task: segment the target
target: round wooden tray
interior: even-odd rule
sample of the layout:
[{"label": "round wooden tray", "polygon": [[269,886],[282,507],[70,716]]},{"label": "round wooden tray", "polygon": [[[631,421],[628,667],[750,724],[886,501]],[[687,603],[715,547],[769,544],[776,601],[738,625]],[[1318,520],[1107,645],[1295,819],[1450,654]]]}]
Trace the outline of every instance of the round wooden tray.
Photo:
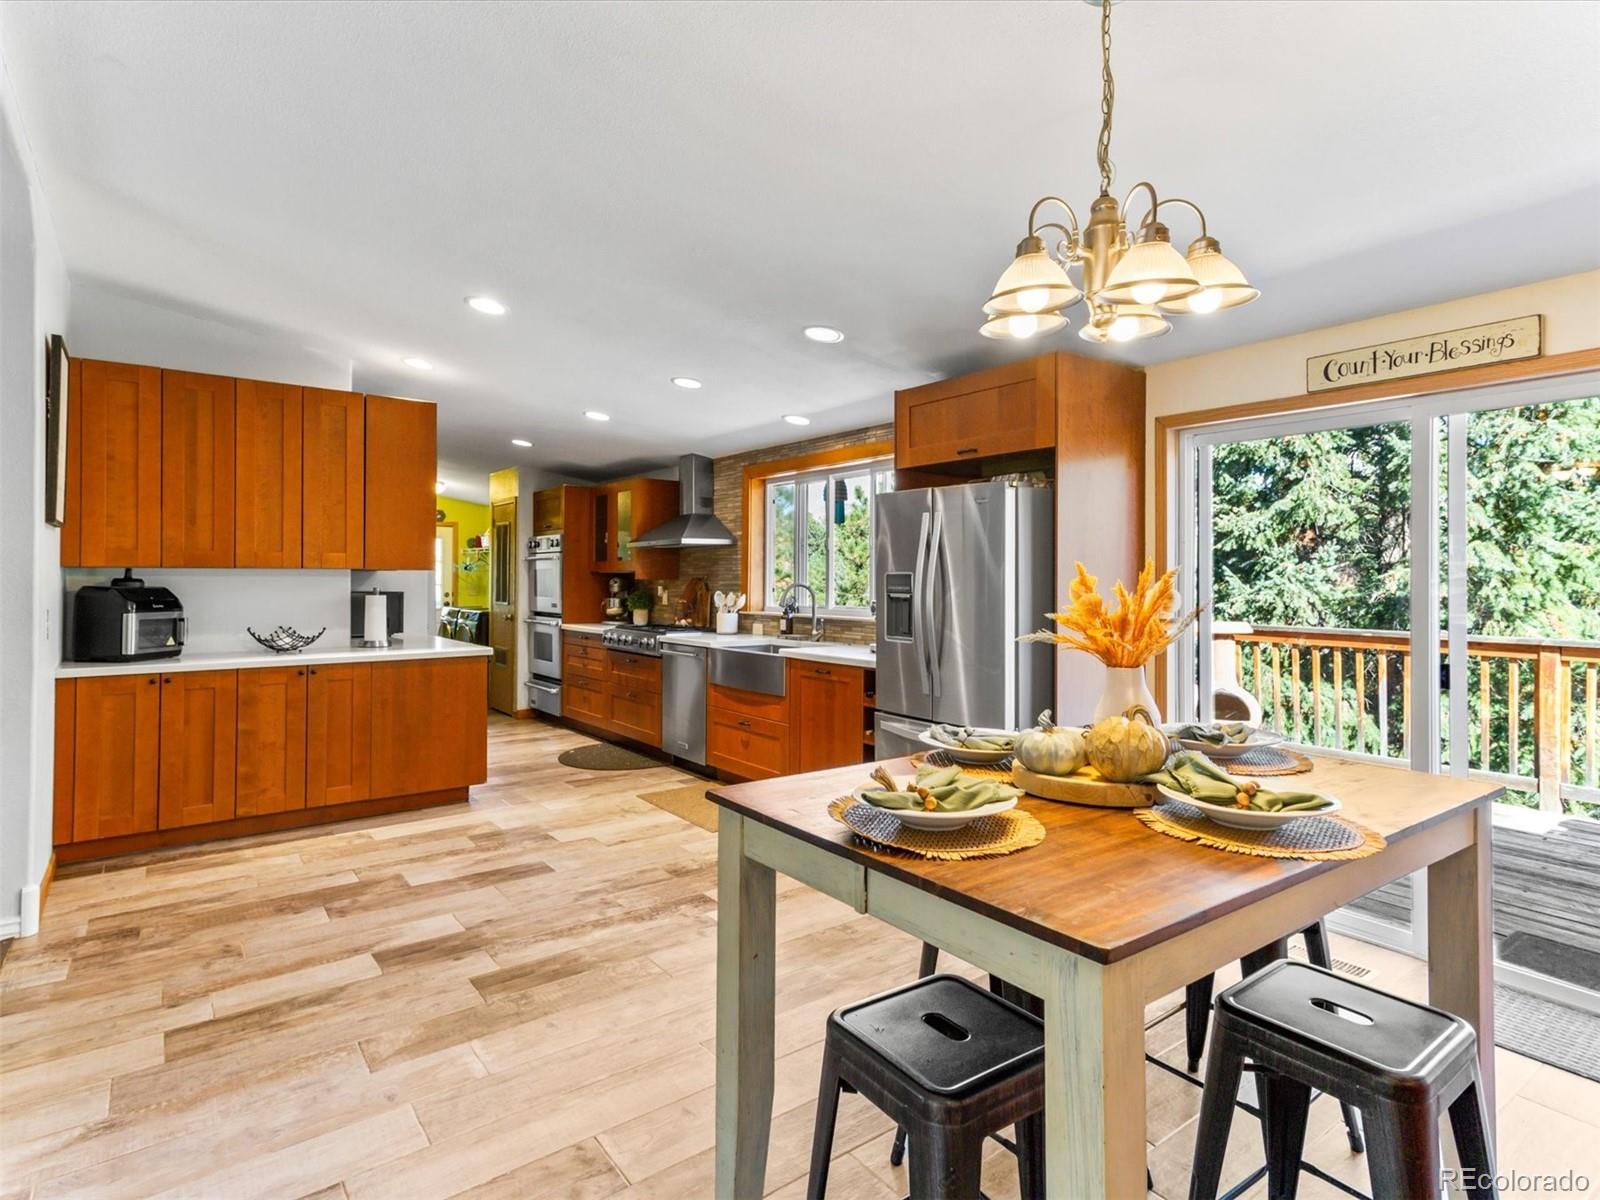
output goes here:
[{"label": "round wooden tray", "polygon": [[1018,763],[1012,767],[1012,781],[1030,794],[1048,800],[1098,807],[1129,808],[1147,807],[1155,804],[1160,795],[1153,785],[1133,783],[1117,783],[1104,780],[1089,767],[1071,776],[1041,776]]}]

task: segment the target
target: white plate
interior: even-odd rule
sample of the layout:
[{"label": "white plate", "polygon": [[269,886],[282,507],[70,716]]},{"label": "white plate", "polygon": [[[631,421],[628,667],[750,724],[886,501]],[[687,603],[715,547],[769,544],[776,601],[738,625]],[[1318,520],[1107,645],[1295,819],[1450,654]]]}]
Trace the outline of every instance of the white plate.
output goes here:
[{"label": "white plate", "polygon": [[[954,761],[974,765],[982,765],[998,762],[1014,755],[1015,750],[999,751],[967,750],[949,746],[932,737],[930,728],[919,734],[918,740],[933,749],[946,752]],[[1022,734],[1003,729],[974,727],[973,732],[977,735],[999,735],[1020,738]]]},{"label": "white plate", "polygon": [[[1253,731],[1246,742],[1231,744],[1216,744],[1194,739],[1172,738],[1183,749],[1201,753],[1216,761],[1233,759],[1255,750],[1277,745],[1285,740],[1283,736],[1273,731],[1258,728]],[[1171,735],[1170,731],[1182,727],[1181,725],[1170,725],[1163,730]]]},{"label": "white plate", "polygon": [[[936,831],[958,829],[982,817],[994,815],[1010,810],[1017,805],[1017,796],[973,809],[955,812],[944,812],[909,809],[880,809],[900,820],[902,824],[915,829]],[[879,790],[874,786],[863,786],[854,790],[853,797],[862,803],[870,804],[863,796],[864,791]]]},{"label": "white plate", "polygon": [[1338,799],[1323,793],[1316,793],[1331,801],[1326,807],[1312,811],[1280,812],[1268,812],[1228,805],[1219,805],[1193,797],[1162,784],[1156,784],[1158,791],[1166,797],[1192,805],[1199,810],[1209,819],[1219,824],[1242,829],[1273,829],[1298,818],[1330,815],[1342,807]]}]

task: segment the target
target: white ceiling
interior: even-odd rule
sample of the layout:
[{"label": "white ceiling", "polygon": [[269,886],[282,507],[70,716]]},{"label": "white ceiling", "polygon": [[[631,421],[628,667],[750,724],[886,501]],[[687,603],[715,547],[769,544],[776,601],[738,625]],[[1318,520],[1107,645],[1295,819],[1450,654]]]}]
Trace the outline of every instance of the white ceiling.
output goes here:
[{"label": "white ceiling", "polygon": [[[439,400],[441,458],[459,471],[531,462],[586,475],[793,440],[782,413],[811,415],[815,433],[886,418],[894,389],[1020,354],[977,337],[978,312],[1040,193],[1063,193],[1084,211],[1092,195],[1099,102],[1097,11],[1078,3],[72,3],[9,0],[0,11],[2,47],[70,271],[282,333],[354,361],[357,386]],[[1600,7],[1589,0],[1460,3],[1128,0],[1114,10],[1118,192],[1143,176],[1206,207],[1214,233],[1265,293],[1248,309],[1187,322],[1121,356],[1149,363],[1600,265]],[[810,344],[799,329],[821,321],[847,331],[842,346]],[[462,303],[477,292],[505,300],[510,316],[484,319]],[[1071,333],[1024,349],[1089,349]],[[406,354],[433,360],[429,376],[399,365]],[[680,373],[706,382],[692,393],[667,382]],[[616,418],[603,427],[582,417],[592,407]]]}]

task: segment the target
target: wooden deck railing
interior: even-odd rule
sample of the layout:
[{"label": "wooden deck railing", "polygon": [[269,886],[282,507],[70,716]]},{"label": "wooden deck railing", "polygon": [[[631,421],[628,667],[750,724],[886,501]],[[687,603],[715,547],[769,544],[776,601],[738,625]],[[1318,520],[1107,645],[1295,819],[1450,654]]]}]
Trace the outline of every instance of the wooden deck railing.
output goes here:
[{"label": "wooden deck railing", "polygon": [[[1401,759],[1410,755],[1411,661],[1408,632],[1388,631],[1221,625],[1216,632],[1216,682],[1233,683],[1256,696],[1266,723],[1297,742]],[[1468,755],[1471,768],[1511,787],[1536,793],[1542,810],[1561,813],[1564,801],[1600,802],[1600,643],[1513,638],[1468,638],[1470,722]],[[1441,715],[1441,725],[1448,735],[1448,718]]]}]

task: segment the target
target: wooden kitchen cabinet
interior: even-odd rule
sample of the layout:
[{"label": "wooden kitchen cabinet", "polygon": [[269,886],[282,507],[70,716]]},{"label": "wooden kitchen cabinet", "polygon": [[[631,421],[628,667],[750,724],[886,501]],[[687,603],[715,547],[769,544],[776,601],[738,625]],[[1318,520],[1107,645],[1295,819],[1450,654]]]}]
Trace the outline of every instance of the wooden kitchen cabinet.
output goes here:
[{"label": "wooden kitchen cabinet", "polygon": [[370,796],[376,798],[464,788],[487,779],[487,658],[474,657],[371,664],[371,706]]},{"label": "wooden kitchen cabinet", "polygon": [[942,465],[1054,447],[1056,443],[1057,375],[1056,354],[1046,355],[895,393],[895,463],[897,470]]},{"label": "wooden kitchen cabinet", "polygon": [[162,566],[174,567],[234,567],[235,477],[235,386],[232,378],[179,371],[162,370],[161,475]]},{"label": "wooden kitchen cabinet", "polygon": [[612,731],[658,749],[661,745],[662,702],[661,697],[662,664],[660,659],[627,651],[607,650],[607,679],[610,699],[609,724]]},{"label": "wooden kitchen cabinet", "polygon": [[152,674],[99,677],[67,681],[73,685],[74,729],[73,740],[72,841],[83,841],[153,831],[158,825],[160,768],[161,707],[160,676]]},{"label": "wooden kitchen cabinet", "polygon": [[633,477],[594,488],[592,500],[594,561],[591,568],[596,572],[633,574],[637,579],[673,579],[678,575],[678,552],[673,549],[633,548],[632,541],[636,535],[652,530],[678,513],[678,484],[674,481]]},{"label": "wooden kitchen cabinet", "polygon": [[365,492],[365,402],[360,394],[308,387],[302,389],[302,565],[307,568],[354,569],[364,566]]},{"label": "wooden kitchen cabinet", "polygon": [[234,566],[258,568],[299,568],[302,562],[302,502],[303,434],[302,389],[296,386],[240,379],[235,382]]},{"label": "wooden kitchen cabinet", "polygon": [[533,535],[559,534],[563,531],[566,490],[562,485],[538,490],[533,496]]},{"label": "wooden kitchen cabinet", "polygon": [[863,756],[865,688],[863,668],[791,659],[786,672],[789,695],[792,761],[790,771],[800,773],[859,763]]},{"label": "wooden kitchen cabinet", "polygon": [[162,386],[160,369],[129,364],[73,359],[69,367],[68,452],[65,511],[61,539],[62,566],[160,566],[162,549]]},{"label": "wooden kitchen cabinet", "polygon": [[591,675],[563,675],[562,700],[563,715],[580,722],[605,729],[610,729],[611,707],[610,691],[606,682]]},{"label": "wooden kitchen cabinet", "polygon": [[304,808],[306,800],[307,702],[307,667],[250,669],[238,672],[235,792],[234,816],[244,817]]},{"label": "wooden kitchen cabinet", "polygon": [[372,663],[321,664],[307,669],[305,728],[305,806],[316,807],[349,803],[369,799],[372,743],[371,692]]},{"label": "wooden kitchen cabinet", "polygon": [[789,773],[791,731],[789,725],[721,708],[707,708],[707,764],[743,779],[765,779]]},{"label": "wooden kitchen cabinet", "polygon": [[437,469],[436,448],[436,406],[430,403],[370,395],[365,398],[365,512],[370,515],[365,527],[364,568],[371,570],[433,570]]},{"label": "wooden kitchen cabinet", "polygon": [[237,727],[237,670],[162,673],[160,677],[159,786],[159,828],[164,829],[228,820],[235,815],[235,778]]}]

